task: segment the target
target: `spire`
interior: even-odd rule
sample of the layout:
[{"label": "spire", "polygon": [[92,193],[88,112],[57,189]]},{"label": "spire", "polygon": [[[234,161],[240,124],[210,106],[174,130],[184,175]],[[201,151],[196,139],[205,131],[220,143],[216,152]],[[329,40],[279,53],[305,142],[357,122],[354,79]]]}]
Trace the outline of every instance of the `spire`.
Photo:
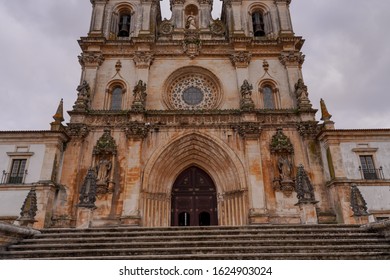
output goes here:
[{"label": "spire", "polygon": [[332,122],[331,119],[332,115],[328,112],[325,102],[321,97],[320,103],[321,111],[322,117],[321,115],[321,120],[325,121],[324,122],[324,128],[327,129],[335,129],[333,120]]},{"label": "spire", "polygon": [[64,121],[63,112],[63,99],[61,99],[61,100],[58,107],[56,112],[55,115],[53,115],[54,122],[51,123],[51,130],[56,131],[61,130],[59,129],[63,127],[62,122]]}]

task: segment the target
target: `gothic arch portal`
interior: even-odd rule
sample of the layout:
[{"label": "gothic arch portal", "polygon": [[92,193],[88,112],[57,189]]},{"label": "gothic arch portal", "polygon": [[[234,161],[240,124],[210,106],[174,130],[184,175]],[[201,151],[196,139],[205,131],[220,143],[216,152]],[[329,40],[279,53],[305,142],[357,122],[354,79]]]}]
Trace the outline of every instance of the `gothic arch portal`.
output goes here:
[{"label": "gothic arch portal", "polygon": [[218,225],[244,225],[248,223],[248,210],[250,207],[248,200],[248,193],[244,166],[235,153],[231,150],[229,146],[222,141],[211,136],[198,133],[191,133],[179,137],[165,146],[156,151],[148,161],[145,168],[141,193],[141,201],[140,205],[142,220],[142,225],[147,227],[158,226],[169,226],[171,223],[171,193],[173,185],[178,176],[185,170],[191,166],[197,166],[206,172],[213,181],[216,187],[218,199],[217,207],[218,209]]}]

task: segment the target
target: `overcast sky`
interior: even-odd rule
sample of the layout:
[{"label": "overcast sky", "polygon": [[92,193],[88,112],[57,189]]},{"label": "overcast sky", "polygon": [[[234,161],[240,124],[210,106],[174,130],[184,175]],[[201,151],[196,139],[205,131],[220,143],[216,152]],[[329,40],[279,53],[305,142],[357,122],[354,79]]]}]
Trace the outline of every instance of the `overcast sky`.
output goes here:
[{"label": "overcast sky", "polygon": [[[320,97],[324,98],[337,128],[390,128],[390,38],[389,34],[390,18],[390,0],[292,0],[290,7],[296,36],[303,36],[306,40],[303,50],[306,60],[303,66],[303,76],[309,90],[309,96],[315,108],[319,108]],[[81,68],[76,57],[81,53],[76,39],[87,34],[89,27],[91,11],[90,0],[0,0],[0,130],[33,130],[48,129],[60,99],[64,97],[65,109],[70,111],[76,99],[76,88],[80,81]],[[167,9],[162,16],[169,18],[171,13]],[[167,6],[168,0],[164,0],[162,5]],[[214,17],[219,17],[220,12],[216,11]]]}]

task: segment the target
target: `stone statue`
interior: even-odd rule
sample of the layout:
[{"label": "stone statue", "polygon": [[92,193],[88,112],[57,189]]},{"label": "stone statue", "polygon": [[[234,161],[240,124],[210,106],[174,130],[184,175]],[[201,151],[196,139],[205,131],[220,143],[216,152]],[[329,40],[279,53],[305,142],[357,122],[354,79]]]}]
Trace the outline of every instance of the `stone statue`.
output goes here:
[{"label": "stone statue", "polygon": [[141,80],[140,79],[138,83],[135,87],[133,91],[134,95],[134,102],[145,102],[147,94],[146,93],[146,83],[145,83]]},{"label": "stone statue", "polygon": [[296,95],[299,100],[306,99],[308,98],[307,86],[304,83],[302,79],[299,79],[295,86],[296,94]]},{"label": "stone statue", "polygon": [[78,95],[77,99],[74,106],[73,107],[74,109],[79,111],[83,111],[89,108],[90,87],[87,81],[84,80],[82,84],[81,84],[77,87]]},{"label": "stone statue", "polygon": [[99,183],[107,183],[112,165],[110,160],[105,159],[103,159],[99,161],[97,168],[97,179]]},{"label": "stone statue", "polygon": [[241,89],[240,91],[243,98],[244,99],[250,98],[252,93],[253,86],[246,80],[244,80],[243,85],[242,83]]},{"label": "stone statue", "polygon": [[188,16],[186,22],[185,27],[186,29],[195,30],[197,29],[196,24],[195,18],[191,12],[191,15]]},{"label": "stone statue", "polygon": [[298,103],[298,108],[301,109],[305,110],[313,108],[308,97],[308,92],[307,87],[304,83],[302,79],[299,79],[297,83],[295,85],[295,92]]},{"label": "stone statue", "polygon": [[279,157],[278,162],[278,168],[280,176],[280,179],[283,181],[289,181],[291,180],[292,170],[292,164],[288,157],[289,156],[283,155]]}]

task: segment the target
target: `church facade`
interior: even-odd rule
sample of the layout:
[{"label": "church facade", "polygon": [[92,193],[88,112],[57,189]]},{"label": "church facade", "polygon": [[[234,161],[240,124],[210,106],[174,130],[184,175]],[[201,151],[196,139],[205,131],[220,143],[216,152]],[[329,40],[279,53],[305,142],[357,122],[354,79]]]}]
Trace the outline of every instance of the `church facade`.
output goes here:
[{"label": "church facade", "polygon": [[[78,59],[82,67],[81,80],[73,108],[69,111],[70,121],[65,127],[62,123],[62,103],[54,117],[51,132],[59,144],[48,152],[53,176],[31,182],[38,196],[38,212],[45,210],[35,227],[96,227],[129,225],[147,227],[224,225],[229,226],[257,224],[365,223],[371,209],[372,219],[389,217],[390,162],[386,156],[390,151],[390,130],[344,131],[336,130],[324,103],[321,104],[323,122],[317,121],[302,74],[304,56],[301,51],[304,40],[294,34],[289,11],[290,0],[257,0],[223,1],[221,19],[211,17],[212,0],[170,0],[172,18],[162,20],[159,1],[129,0],[91,0],[93,8],[89,34],[79,40],[82,52]],[[22,167],[12,169],[14,162],[9,157],[2,186],[18,188],[9,178]],[[40,192],[35,186],[37,182],[47,185],[46,193]]]}]

